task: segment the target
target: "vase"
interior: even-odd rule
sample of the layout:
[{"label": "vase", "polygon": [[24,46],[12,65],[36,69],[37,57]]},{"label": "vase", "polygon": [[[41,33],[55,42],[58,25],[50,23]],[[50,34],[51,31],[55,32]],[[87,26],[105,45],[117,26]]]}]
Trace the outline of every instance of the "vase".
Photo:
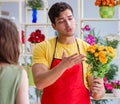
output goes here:
[{"label": "vase", "polygon": [[100,6],[99,11],[100,17],[103,18],[113,18],[115,11],[115,7],[104,6]]},{"label": "vase", "polygon": [[32,67],[31,66],[27,66],[27,71],[29,82],[29,86],[35,86],[33,78],[32,69]]},{"label": "vase", "polygon": [[33,9],[32,7],[32,23],[36,23],[37,21],[37,9]]},{"label": "vase", "polygon": [[113,95],[116,97],[120,97],[120,89],[113,89]]}]

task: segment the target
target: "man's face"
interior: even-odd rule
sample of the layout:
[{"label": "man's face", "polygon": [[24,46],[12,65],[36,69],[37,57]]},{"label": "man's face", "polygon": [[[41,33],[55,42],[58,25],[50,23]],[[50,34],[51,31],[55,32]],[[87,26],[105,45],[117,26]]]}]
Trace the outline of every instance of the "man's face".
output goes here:
[{"label": "man's face", "polygon": [[69,36],[73,36],[75,31],[75,21],[72,13],[71,10],[67,9],[59,14],[61,15],[55,19],[55,24],[52,24],[53,28],[57,31],[58,31],[58,35],[61,35],[69,37]]}]

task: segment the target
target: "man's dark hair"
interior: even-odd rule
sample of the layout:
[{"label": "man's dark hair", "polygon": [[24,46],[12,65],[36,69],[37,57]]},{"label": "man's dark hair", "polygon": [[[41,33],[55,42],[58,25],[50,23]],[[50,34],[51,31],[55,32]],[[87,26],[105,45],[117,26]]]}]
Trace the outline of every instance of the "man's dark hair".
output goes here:
[{"label": "man's dark hair", "polygon": [[52,23],[55,24],[55,18],[58,17],[59,17],[60,13],[66,10],[67,9],[71,10],[72,14],[73,12],[72,7],[68,4],[64,2],[58,2],[54,4],[53,4],[51,8],[49,10],[48,15]]}]

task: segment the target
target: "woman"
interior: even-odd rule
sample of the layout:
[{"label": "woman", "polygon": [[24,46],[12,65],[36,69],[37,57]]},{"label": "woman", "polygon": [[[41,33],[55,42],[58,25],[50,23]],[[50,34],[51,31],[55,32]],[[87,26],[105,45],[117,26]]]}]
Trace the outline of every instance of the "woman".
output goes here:
[{"label": "woman", "polygon": [[29,104],[28,89],[28,79],[26,71],[20,66],[19,67],[18,62],[20,51],[20,47],[19,49],[20,41],[19,36],[16,25],[9,20],[4,18],[0,18],[0,104]]}]

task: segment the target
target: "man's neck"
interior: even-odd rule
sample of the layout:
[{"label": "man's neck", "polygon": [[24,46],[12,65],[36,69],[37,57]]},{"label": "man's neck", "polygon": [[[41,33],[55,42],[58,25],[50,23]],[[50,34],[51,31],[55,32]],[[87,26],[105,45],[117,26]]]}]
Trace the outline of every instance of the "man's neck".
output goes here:
[{"label": "man's neck", "polygon": [[59,35],[58,39],[58,43],[59,42],[63,44],[71,44],[75,42],[75,37],[74,36],[72,37],[60,37]]}]

